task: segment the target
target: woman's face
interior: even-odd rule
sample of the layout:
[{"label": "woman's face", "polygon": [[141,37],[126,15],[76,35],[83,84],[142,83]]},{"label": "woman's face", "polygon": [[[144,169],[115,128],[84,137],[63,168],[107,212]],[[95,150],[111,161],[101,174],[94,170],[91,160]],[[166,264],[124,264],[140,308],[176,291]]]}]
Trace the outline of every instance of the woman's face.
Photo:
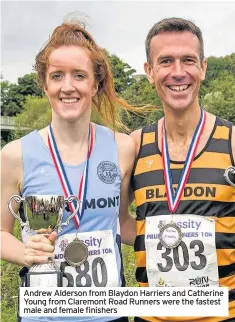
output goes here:
[{"label": "woman's face", "polygon": [[95,81],[92,61],[88,51],[85,48],[77,46],[62,46],[53,50],[49,56],[49,62],[46,74],[45,87],[45,92],[48,98],[54,113],[61,118],[70,121],[78,119],[86,115],[90,115],[93,96],[97,93],[97,86]]}]

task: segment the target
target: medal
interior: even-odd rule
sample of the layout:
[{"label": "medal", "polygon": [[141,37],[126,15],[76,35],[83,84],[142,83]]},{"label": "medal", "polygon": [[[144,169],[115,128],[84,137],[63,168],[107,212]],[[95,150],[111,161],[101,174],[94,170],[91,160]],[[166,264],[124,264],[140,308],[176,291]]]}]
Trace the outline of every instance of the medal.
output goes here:
[{"label": "medal", "polygon": [[[84,213],[86,197],[87,190],[88,176],[89,160],[93,147],[93,133],[91,123],[89,129],[89,133],[87,157],[85,165],[83,174],[80,182],[78,196],[79,201],[80,201],[78,209],[77,215],[73,217],[75,225],[78,230],[80,222]],[[73,195],[73,193],[67,176],[59,153],[53,133],[51,125],[48,128],[48,142],[49,148],[55,167],[63,189],[66,199],[69,195]],[[88,247],[80,240],[76,237],[72,242],[68,244],[65,250],[64,256],[67,263],[72,266],[78,266],[82,264],[87,260],[88,254]],[[75,203],[69,203],[70,212],[72,213],[76,210]]]},{"label": "medal", "polygon": [[231,186],[235,187],[235,167],[231,166],[225,170],[224,176],[226,180]]},{"label": "medal", "polygon": [[64,256],[65,259],[68,264],[74,267],[79,266],[84,263],[87,259],[88,255],[88,248],[82,241],[77,238],[74,239],[74,240],[67,245],[65,249]]},{"label": "medal", "polygon": [[[171,215],[173,215],[177,209],[179,205],[183,191],[189,176],[191,168],[192,163],[195,156],[198,144],[205,125],[206,115],[203,109],[201,109],[201,114],[199,122],[196,128],[189,148],[181,175],[179,181],[176,191],[174,193],[173,186],[172,177],[170,167],[170,160],[167,141],[166,135],[165,120],[163,120],[162,133],[162,159],[163,165],[164,179],[166,190],[168,205]],[[162,245],[167,248],[173,248],[178,247],[182,239],[182,233],[180,228],[172,221],[160,228],[159,233],[159,239]]]},{"label": "medal", "polygon": [[167,248],[171,249],[177,247],[178,247],[181,242],[182,238],[182,233],[180,228],[172,221],[171,222],[163,226],[160,230],[159,235],[159,239],[162,245]]},{"label": "medal", "polygon": [[74,267],[82,265],[87,259],[88,255],[88,248],[84,243],[84,242],[80,240],[76,237],[66,248],[64,253],[64,257],[66,261],[69,265]]}]

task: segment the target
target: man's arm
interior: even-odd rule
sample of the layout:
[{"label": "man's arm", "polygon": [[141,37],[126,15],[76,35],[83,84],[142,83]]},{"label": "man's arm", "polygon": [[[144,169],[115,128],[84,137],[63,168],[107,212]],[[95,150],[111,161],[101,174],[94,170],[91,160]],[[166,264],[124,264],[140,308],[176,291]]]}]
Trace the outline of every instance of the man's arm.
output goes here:
[{"label": "man's arm", "polygon": [[135,240],[136,236],[136,221],[134,217],[128,212],[128,206],[134,201],[134,196],[130,181],[131,176],[135,160],[139,152],[140,144],[141,133],[141,129],[135,131],[130,134],[129,139],[126,135],[123,139],[125,146],[123,157],[123,161],[127,167],[127,171],[126,176],[123,177],[122,187],[121,194],[121,199],[123,199],[123,202],[120,214],[121,214],[120,218],[122,242],[129,245],[134,245]]},{"label": "man's arm", "polygon": [[[134,142],[134,149],[135,159],[136,159],[139,153],[141,141],[141,133],[142,129],[138,129],[138,130],[133,131],[130,135]],[[130,183],[129,192],[129,197],[130,203],[129,205],[133,202],[135,198],[134,197],[134,193],[131,185]]]},{"label": "man's arm", "polygon": [[116,133],[116,139],[118,144],[119,158],[119,162],[121,171],[122,181],[121,187],[120,212],[120,226],[122,243],[129,245],[133,245],[136,237],[136,225],[135,218],[129,213],[128,208],[129,204],[133,199],[131,200],[130,184],[130,180],[134,162],[135,158],[135,148],[134,143],[132,138],[127,135],[119,133]]}]

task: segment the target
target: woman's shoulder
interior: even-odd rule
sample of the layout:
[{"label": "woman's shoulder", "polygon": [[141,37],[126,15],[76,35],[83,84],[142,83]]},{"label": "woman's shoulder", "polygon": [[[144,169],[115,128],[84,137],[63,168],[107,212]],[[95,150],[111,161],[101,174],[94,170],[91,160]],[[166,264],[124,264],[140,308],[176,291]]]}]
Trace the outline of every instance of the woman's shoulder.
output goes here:
[{"label": "woman's shoulder", "polygon": [[101,125],[97,125],[96,123],[96,127],[98,130],[103,132],[117,142],[118,149],[119,157],[120,155],[124,157],[129,157],[133,155],[135,150],[135,145],[134,141],[132,137],[124,133],[118,132],[111,129],[107,127]]},{"label": "woman's shoulder", "polygon": [[19,139],[14,141],[13,141],[4,146],[2,150],[1,151],[1,172],[2,182],[4,182],[4,188],[9,182],[12,183],[17,183],[15,184],[21,183],[23,170],[22,157],[21,140]]},{"label": "woman's shoulder", "polygon": [[21,140],[19,139],[12,141],[7,144],[2,148],[1,153],[1,158],[8,161],[9,162],[14,163],[19,161],[22,159],[22,155]]}]

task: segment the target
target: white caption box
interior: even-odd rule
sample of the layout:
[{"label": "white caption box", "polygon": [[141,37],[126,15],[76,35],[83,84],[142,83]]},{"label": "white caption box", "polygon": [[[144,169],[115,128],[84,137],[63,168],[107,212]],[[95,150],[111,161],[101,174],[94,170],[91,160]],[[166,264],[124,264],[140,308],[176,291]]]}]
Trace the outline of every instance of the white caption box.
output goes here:
[{"label": "white caption box", "polygon": [[39,288],[30,287],[28,288],[20,288],[20,315],[23,316],[116,316],[166,316],[166,311],[168,316],[179,316],[179,311],[181,316],[228,316],[228,289],[221,287],[196,288],[168,287],[157,288],[153,287],[145,288],[124,288],[120,287],[110,288],[67,288],[63,287],[59,288]]}]

